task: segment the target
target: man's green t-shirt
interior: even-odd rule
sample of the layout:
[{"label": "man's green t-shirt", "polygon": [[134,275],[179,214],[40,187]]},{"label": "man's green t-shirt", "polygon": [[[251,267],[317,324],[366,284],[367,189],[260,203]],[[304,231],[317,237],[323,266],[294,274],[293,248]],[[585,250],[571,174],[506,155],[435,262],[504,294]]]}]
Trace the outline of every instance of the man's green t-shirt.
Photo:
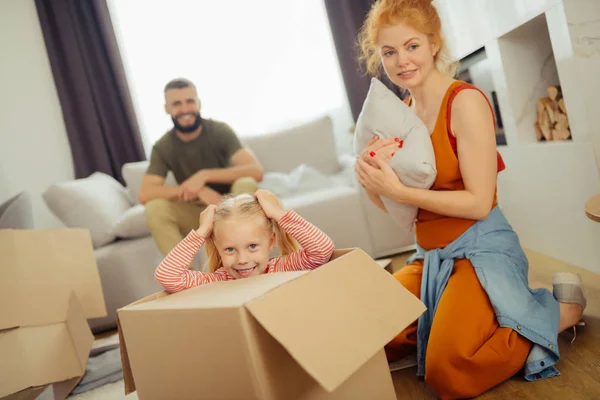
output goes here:
[{"label": "man's green t-shirt", "polygon": [[[189,142],[183,142],[177,135],[174,129],[168,132],[157,141],[152,149],[149,166],[146,173],[166,177],[168,171],[172,171],[177,182],[181,184],[195,173],[202,169],[213,168],[229,168],[232,155],[242,147],[238,137],[230,127],[225,123],[209,119],[204,119],[201,133],[197,138]],[[207,183],[209,187],[222,194],[229,193],[232,184]]]}]

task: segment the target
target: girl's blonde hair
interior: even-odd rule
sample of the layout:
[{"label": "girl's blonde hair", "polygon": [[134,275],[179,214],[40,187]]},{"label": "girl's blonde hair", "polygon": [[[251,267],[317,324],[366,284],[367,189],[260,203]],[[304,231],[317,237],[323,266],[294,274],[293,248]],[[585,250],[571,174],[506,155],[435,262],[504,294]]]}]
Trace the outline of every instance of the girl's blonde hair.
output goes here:
[{"label": "girl's blonde hair", "polygon": [[[227,195],[221,203],[216,207],[214,218],[214,227],[221,221],[234,217],[251,217],[255,216],[264,218],[265,228],[270,232],[275,232],[277,245],[282,256],[288,255],[300,249],[298,242],[281,228],[277,222],[267,217],[256,197],[250,194],[240,194],[236,195]],[[222,267],[222,261],[215,244],[214,229],[213,227],[213,232],[207,239],[205,244],[207,259],[207,266],[209,271],[213,272]]]},{"label": "girl's blonde hair", "polygon": [[360,49],[359,60],[366,66],[366,71],[374,76],[380,76],[382,64],[377,45],[379,33],[382,27],[399,23],[405,23],[429,37],[430,42],[438,45],[438,50],[434,57],[436,68],[444,74],[451,77],[455,77],[458,63],[451,58],[442,30],[442,24],[438,13],[431,0],[377,0],[372,6],[358,35],[358,41]]}]

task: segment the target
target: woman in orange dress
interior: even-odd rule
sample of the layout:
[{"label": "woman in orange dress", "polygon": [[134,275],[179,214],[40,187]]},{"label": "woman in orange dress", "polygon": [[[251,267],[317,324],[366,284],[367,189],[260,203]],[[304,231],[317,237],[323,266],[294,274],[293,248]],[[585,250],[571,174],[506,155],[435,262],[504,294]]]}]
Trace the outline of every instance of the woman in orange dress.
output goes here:
[{"label": "woman in orange dress", "polygon": [[496,148],[494,114],[489,102],[483,93],[474,86],[454,79],[455,66],[450,60],[442,34],[440,17],[430,0],[378,0],[374,4],[359,35],[363,59],[369,71],[376,76],[381,66],[392,82],[410,92],[409,104],[429,129],[436,159],[437,179],[430,190],[405,187],[387,163],[399,146],[392,140],[376,140],[357,158],[356,175],[375,205],[385,210],[380,196],[419,207],[415,228],[417,252],[394,277],[426,304],[428,309],[417,321],[402,332],[385,347],[390,362],[417,351],[418,373],[441,399],[474,397],[509,378],[524,367],[525,379],[536,380],[558,375],[555,365],[559,358],[557,334],[578,322],[585,306],[578,276],[562,275],[556,282],[554,295],[546,289],[529,289],[527,277],[528,263],[517,236],[497,206],[496,193],[497,173],[505,168]]}]

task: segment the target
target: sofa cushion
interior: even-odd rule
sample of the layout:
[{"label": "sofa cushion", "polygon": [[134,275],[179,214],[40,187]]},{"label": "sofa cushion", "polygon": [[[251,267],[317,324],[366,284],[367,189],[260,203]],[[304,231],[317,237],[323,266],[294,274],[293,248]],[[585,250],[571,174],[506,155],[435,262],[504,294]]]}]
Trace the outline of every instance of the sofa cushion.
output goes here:
[{"label": "sofa cushion", "polygon": [[22,192],[5,201],[0,207],[0,229],[34,229],[33,219],[32,202],[31,197],[28,192]]},{"label": "sofa cushion", "polygon": [[61,222],[68,227],[89,229],[94,247],[97,248],[115,240],[114,227],[120,219],[122,214],[132,206],[126,190],[120,183],[110,176],[99,171],[86,178],[53,184],[43,193],[43,197],[50,210],[54,213]]},{"label": "sofa cushion", "polygon": [[[125,163],[122,168],[122,175],[125,182],[130,200],[134,204],[139,204],[138,196],[141,183],[149,164],[149,161],[141,161],[139,162]],[[172,172],[169,171],[165,180],[165,185],[176,185],[177,183]]]},{"label": "sofa cushion", "polygon": [[292,128],[260,135],[240,138],[242,142],[256,156],[266,172],[272,172],[289,173],[301,164],[306,164],[327,175],[336,174],[341,167],[338,161],[332,121],[329,115]]},{"label": "sofa cushion", "polygon": [[129,239],[142,237],[150,235],[150,232],[146,224],[144,212],[144,205],[138,204],[124,212],[114,228],[115,237]]},{"label": "sofa cushion", "polygon": [[[367,146],[374,133],[381,138],[397,137],[404,141],[404,146],[396,151],[389,164],[399,177],[402,183],[410,187],[428,189],[433,185],[436,177],[435,157],[429,132],[427,128],[410,107],[401,100],[378,79],[372,78],[370,88],[357,121],[354,139],[354,152],[359,155]],[[399,203],[384,197],[382,201],[394,221],[408,231],[412,230],[418,210],[417,207]]]}]

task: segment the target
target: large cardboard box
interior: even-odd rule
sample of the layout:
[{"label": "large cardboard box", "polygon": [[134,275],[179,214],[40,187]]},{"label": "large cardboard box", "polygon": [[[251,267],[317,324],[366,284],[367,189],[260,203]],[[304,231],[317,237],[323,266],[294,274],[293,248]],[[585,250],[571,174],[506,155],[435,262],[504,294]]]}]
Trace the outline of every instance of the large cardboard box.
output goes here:
[{"label": "large cardboard box", "polygon": [[424,311],[425,306],[360,249],[336,250],[330,262],[315,271],[267,274],[241,280],[214,283],[169,295],[161,292],[132,304],[118,311],[119,328],[126,393],[137,390],[140,400],[167,399],[287,399],[370,399],[379,400],[396,398],[383,346]]},{"label": "large cardboard box", "polygon": [[87,318],[106,316],[106,310],[89,231],[80,229],[63,229],[59,230],[0,230],[0,398],[18,392],[20,397],[27,398],[27,389],[54,383],[55,398],[65,398],[85,372],[89,352],[94,338],[87,323]]}]

